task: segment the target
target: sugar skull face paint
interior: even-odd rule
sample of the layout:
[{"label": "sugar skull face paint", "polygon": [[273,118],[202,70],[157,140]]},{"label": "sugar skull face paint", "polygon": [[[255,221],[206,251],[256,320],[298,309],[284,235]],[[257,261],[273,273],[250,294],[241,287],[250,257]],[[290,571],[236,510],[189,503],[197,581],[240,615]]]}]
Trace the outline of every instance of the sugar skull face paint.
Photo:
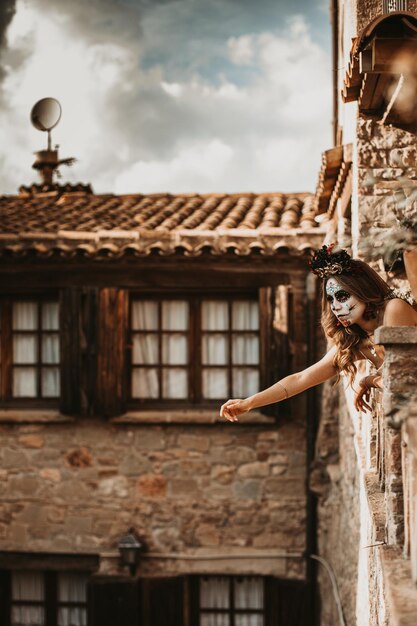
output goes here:
[{"label": "sugar skull face paint", "polygon": [[326,284],[326,296],[327,300],[330,304],[331,309],[334,314],[344,326],[349,326],[358,322],[361,318],[366,308],[366,304],[351,294],[340,284],[336,278],[329,278]]}]

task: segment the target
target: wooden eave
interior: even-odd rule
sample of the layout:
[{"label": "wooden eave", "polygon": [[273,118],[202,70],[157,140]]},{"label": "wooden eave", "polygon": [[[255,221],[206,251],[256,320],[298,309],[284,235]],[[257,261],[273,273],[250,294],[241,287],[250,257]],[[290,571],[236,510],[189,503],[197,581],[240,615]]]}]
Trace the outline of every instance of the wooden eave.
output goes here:
[{"label": "wooden eave", "polygon": [[410,131],[416,130],[416,111],[409,101],[417,98],[410,98],[410,86],[415,95],[415,76],[411,76],[417,57],[417,16],[408,12],[398,12],[378,18],[373,22],[353,41],[349,64],[344,81],[342,96],[344,103],[358,101],[359,109],[363,115],[373,117]]},{"label": "wooden eave", "polygon": [[324,152],[322,156],[322,166],[319,174],[319,178],[316,193],[316,201],[319,213],[326,213],[331,218],[334,213],[338,199],[341,195],[345,187],[347,179],[350,175],[352,159],[352,144],[347,144],[342,146],[338,146]]}]

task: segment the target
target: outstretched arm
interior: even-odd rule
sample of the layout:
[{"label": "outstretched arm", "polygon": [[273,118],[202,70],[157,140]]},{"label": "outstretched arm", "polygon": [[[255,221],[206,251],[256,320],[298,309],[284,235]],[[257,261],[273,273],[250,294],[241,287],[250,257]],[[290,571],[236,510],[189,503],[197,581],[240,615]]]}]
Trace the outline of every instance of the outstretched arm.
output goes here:
[{"label": "outstretched arm", "polygon": [[250,410],[277,402],[298,394],[307,389],[317,385],[331,378],[336,374],[336,370],[333,365],[334,357],[336,353],[336,347],[332,347],[322,359],[304,370],[290,375],[281,380],[268,388],[245,399],[232,399],[223,404],[220,410],[220,415],[230,421],[237,421],[238,416]]}]

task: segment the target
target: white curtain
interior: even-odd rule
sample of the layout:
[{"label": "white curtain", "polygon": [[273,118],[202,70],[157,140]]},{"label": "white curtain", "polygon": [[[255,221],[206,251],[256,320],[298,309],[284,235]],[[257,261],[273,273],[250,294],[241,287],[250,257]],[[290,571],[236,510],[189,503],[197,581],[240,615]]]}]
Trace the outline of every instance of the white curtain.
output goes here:
[{"label": "white curtain", "polygon": [[208,578],[200,578],[200,608],[207,609],[213,608],[218,609],[226,609],[230,607],[229,603],[230,595],[229,588],[230,582],[228,578],[212,576]]},{"label": "white curtain", "polygon": [[24,572],[16,571],[12,573],[12,597],[11,626],[44,626],[45,620],[44,608],[40,606],[18,606],[13,603],[20,600],[28,601],[44,602],[44,587],[42,574],[35,572]]},{"label": "white curtain", "polygon": [[42,304],[42,329],[52,331],[56,330],[57,332],[59,329],[59,307],[58,302],[47,302]]},{"label": "white curtain", "polygon": [[263,615],[251,614],[246,615],[235,615],[235,626],[264,626],[264,622]]},{"label": "white curtain", "polygon": [[[54,302],[48,303],[42,303],[41,319],[42,323],[41,331],[49,331],[43,335],[41,341],[41,355],[38,354],[38,335],[27,331],[38,331],[38,304],[34,302],[18,302],[13,304],[12,324],[14,333],[13,340],[13,363],[17,365],[24,364],[24,367],[15,367],[13,373],[13,397],[36,397],[37,393],[36,376],[36,365],[40,359],[42,363],[50,365],[56,364],[57,367],[42,368],[41,377],[42,397],[58,397],[60,390],[59,369],[58,365],[60,358],[59,333],[54,331],[59,331],[59,312],[58,303]],[[19,331],[26,331],[20,334]]]},{"label": "white curtain", "polygon": [[232,305],[232,327],[236,330],[259,330],[259,307],[257,301],[235,301]]},{"label": "white curtain", "polygon": [[[151,301],[138,301],[132,303],[132,331],[145,331],[147,334],[133,334],[132,341],[132,365],[153,365],[157,364],[159,359],[158,342],[158,335],[150,331],[158,331],[158,303]],[[140,368],[134,367],[132,371],[132,398],[159,398],[158,370],[155,368]]]},{"label": "white curtain", "polygon": [[[163,398],[184,399],[188,397],[188,344],[189,312],[188,302],[176,300],[161,302],[161,319],[160,321],[158,303],[151,301],[137,301],[132,303],[132,365],[132,398],[159,398],[160,392]],[[213,300],[202,301],[202,385],[203,397],[209,399],[218,399],[227,397],[229,393],[228,374],[229,360],[231,357],[232,373],[232,393],[235,397],[251,395],[259,390],[259,313],[257,301],[235,301],[230,305],[227,301]],[[162,366],[162,389],[160,391],[157,365]],[[229,347],[229,331],[232,331],[232,345]],[[157,332],[160,327],[162,335]],[[156,367],[140,367],[144,365]]]},{"label": "white curtain", "polygon": [[263,583],[263,579],[259,577],[244,577],[242,578],[238,578],[234,580],[234,587],[235,607],[238,609],[263,609],[264,604]]},{"label": "white curtain", "polygon": [[[161,307],[162,353],[160,365],[186,366],[178,367],[162,368],[162,398],[180,399],[188,397],[188,376],[187,372],[188,358],[188,344],[187,333],[189,326],[189,309],[187,301],[163,301]],[[141,334],[133,334],[132,359],[133,365],[155,365],[159,363],[159,335],[151,332],[158,330],[158,306],[156,302],[150,301],[137,301],[132,304],[132,331],[142,331]],[[154,368],[146,368],[134,367],[132,375],[132,398],[159,398],[158,370]],[[175,334],[168,331],[176,331]]]},{"label": "white curtain", "polygon": [[[60,361],[60,344],[58,332],[52,334],[52,331],[59,331],[59,306],[57,302],[50,302],[48,303],[42,303],[42,331],[49,331],[48,334],[44,334],[42,338],[42,363],[47,364],[54,364],[58,365]],[[41,381],[43,397],[58,397],[60,393],[60,384],[59,367],[42,368]]]},{"label": "white curtain", "polygon": [[200,617],[200,626],[229,626],[230,624],[229,616],[226,614],[202,614]]},{"label": "white curtain", "polygon": [[[87,604],[87,577],[74,574],[59,574],[58,579],[58,603],[82,603]],[[82,607],[75,607],[61,606],[58,610],[58,626],[87,626],[87,613],[86,606]]]},{"label": "white curtain", "polygon": [[[234,621],[236,626],[263,626],[263,612],[264,608],[263,581],[262,577],[244,577],[231,580],[225,577],[209,577],[200,579],[200,609],[205,609],[200,614],[200,626],[229,626],[229,615],[227,611],[230,607],[230,584],[234,584]],[[258,610],[260,613],[245,614],[239,612],[247,609]],[[224,609],[226,613],[210,613],[210,609]]]},{"label": "white curtain", "polygon": [[158,303],[154,301],[135,301],[132,305],[132,319],[131,324],[132,330],[148,331],[153,330],[158,330]]},{"label": "white curtain", "polygon": [[[19,302],[13,304],[12,325],[14,333],[13,340],[13,363],[18,364],[34,364],[38,361],[37,347],[37,337],[35,333],[31,334],[29,333],[21,334],[15,331],[36,331],[38,326],[37,305],[35,302]],[[15,367],[13,373],[13,397],[34,397],[37,395],[36,382],[36,367],[25,366],[27,367]]]},{"label": "white curtain", "polygon": [[[259,390],[259,372],[258,368],[259,360],[259,311],[257,302],[247,301],[237,301],[232,303],[231,325],[232,337],[231,355],[232,373],[232,395],[238,397],[251,395]],[[230,328],[229,315],[229,306],[227,302],[217,301],[203,301],[202,306],[202,348],[203,368],[202,379],[203,397],[210,399],[217,399],[226,397],[229,393],[228,384],[228,372],[229,352],[228,337],[225,333]],[[225,366],[205,368],[204,365],[219,366]],[[247,331],[254,331],[253,334]],[[206,331],[211,331],[209,335]]]}]

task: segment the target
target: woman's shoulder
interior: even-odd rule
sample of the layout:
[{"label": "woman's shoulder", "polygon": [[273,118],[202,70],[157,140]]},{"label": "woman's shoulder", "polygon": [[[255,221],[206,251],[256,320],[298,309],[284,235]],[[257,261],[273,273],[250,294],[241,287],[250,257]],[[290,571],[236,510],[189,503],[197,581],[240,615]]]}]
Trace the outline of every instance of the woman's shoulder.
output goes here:
[{"label": "woman's shoulder", "polygon": [[393,298],[388,300],[385,306],[383,321],[383,325],[392,326],[408,326],[417,325],[417,311],[407,302],[401,298]]}]

